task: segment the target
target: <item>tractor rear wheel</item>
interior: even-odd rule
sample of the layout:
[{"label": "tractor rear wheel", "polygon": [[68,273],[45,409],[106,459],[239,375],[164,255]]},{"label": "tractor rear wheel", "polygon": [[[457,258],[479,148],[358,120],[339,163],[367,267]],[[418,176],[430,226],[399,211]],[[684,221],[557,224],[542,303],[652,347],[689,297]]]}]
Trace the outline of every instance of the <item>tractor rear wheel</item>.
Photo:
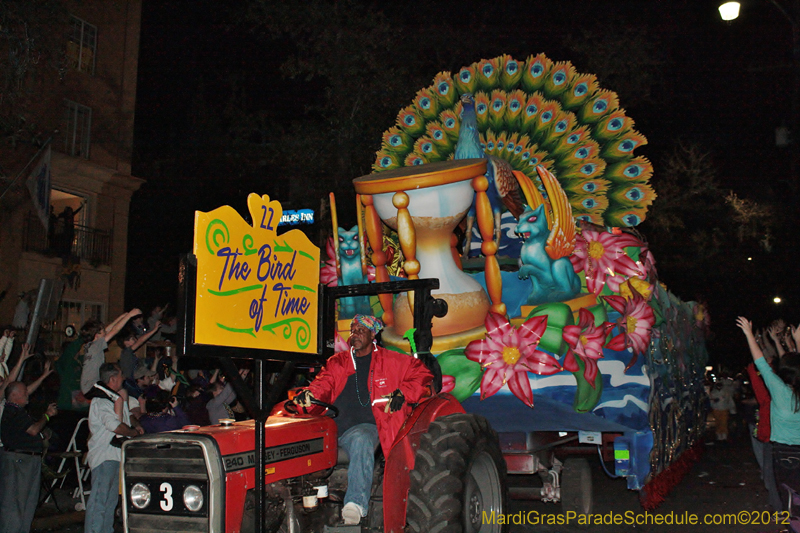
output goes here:
[{"label": "tractor rear wheel", "polygon": [[415,457],[415,467],[411,473],[407,516],[408,532],[421,533],[434,531],[444,533],[501,533],[507,529],[503,515],[507,509],[506,467],[499,445],[498,437],[485,418],[471,414],[454,414],[437,419],[430,424],[428,432],[422,435]]}]

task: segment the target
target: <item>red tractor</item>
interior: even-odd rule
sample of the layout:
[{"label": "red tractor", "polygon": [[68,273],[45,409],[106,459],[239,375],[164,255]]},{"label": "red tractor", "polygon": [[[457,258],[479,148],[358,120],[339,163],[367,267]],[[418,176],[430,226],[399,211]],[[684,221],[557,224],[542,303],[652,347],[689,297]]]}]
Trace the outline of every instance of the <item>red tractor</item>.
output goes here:
[{"label": "red tractor", "polygon": [[[279,403],[278,398],[286,398],[285,386],[297,362],[284,353],[286,362],[266,401],[261,394],[249,395],[243,383],[233,379],[238,395],[255,415],[254,420],[147,435],[126,442],[122,451],[123,517],[126,532],[316,532],[428,532],[432,531],[498,533],[505,529],[501,517],[507,510],[506,470],[497,435],[483,416],[467,414],[451,395],[434,393],[416,405],[393,444],[376,463],[368,515],[359,526],[338,526],[346,480],[347,457],[337,449],[336,407],[320,403],[326,414],[318,415],[298,413],[291,402]],[[430,297],[430,290],[438,287],[438,280],[418,280],[322,289],[320,346],[325,346],[316,364],[332,351],[334,301],[338,297],[389,292],[415,291],[415,335],[422,355],[430,346],[431,317],[444,315],[447,303]],[[229,375],[237,376],[231,358],[243,355],[222,350],[221,362]],[[256,358],[256,389],[263,391],[264,361]],[[191,334],[191,311],[186,313],[183,330],[184,340]],[[183,291],[182,308],[191,310],[191,291]],[[189,349],[191,342],[183,342],[184,354],[205,355]],[[427,354],[426,364],[436,366],[435,359]],[[278,360],[281,354],[273,354],[266,360]],[[255,475],[263,467],[264,476]]]}]

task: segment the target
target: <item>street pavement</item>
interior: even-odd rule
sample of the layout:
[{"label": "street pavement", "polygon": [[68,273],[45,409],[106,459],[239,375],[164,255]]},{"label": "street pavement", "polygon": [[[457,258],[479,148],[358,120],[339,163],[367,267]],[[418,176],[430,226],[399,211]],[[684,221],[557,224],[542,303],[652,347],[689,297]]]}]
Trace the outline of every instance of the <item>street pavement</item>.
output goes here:
[{"label": "street pavement", "polygon": [[[546,519],[557,520],[564,517],[560,504],[515,500],[510,505],[511,522],[517,513],[523,523],[511,525],[510,532],[565,533],[590,531],[594,533],[705,532],[755,533],[760,532],[775,533],[788,530],[789,525],[764,524],[768,516],[767,496],[747,435],[741,435],[729,444],[710,444],[704,446],[704,454],[658,508],[646,514],[639,502],[638,492],[628,490],[623,479],[610,479],[603,471],[597,459],[591,460],[594,492],[593,524],[586,527],[576,523],[551,525],[540,523]],[[77,501],[72,499],[70,490],[59,490],[57,494],[60,512],[50,502],[40,507],[32,531],[53,531],[63,533],[77,533],[83,530],[83,512],[75,512],[74,508]],[[689,519],[696,514],[699,525],[682,525],[676,522]],[[658,519],[674,523],[658,525],[654,523]],[[511,477],[511,484],[519,483],[519,479]],[[718,524],[704,524],[705,519]],[[598,525],[597,520],[608,522]]]},{"label": "street pavement", "polygon": [[[658,508],[646,514],[639,502],[639,492],[627,490],[625,480],[608,478],[596,460],[592,461],[593,467],[594,506],[592,524],[582,526],[573,521],[568,525],[542,525],[544,514],[552,521],[564,516],[560,505],[537,502],[512,501],[511,514],[522,512],[524,517],[521,525],[512,525],[510,532],[565,533],[590,531],[594,533],[705,532],[711,533],[718,532],[746,533],[787,531],[789,524],[776,524],[767,504],[767,492],[760,478],[760,471],[747,436],[743,434],[729,444],[705,444],[703,456],[669,494]],[[697,518],[697,525],[684,525],[693,515]],[[782,522],[787,522],[785,513],[777,517]],[[706,443],[714,442],[712,433]],[[661,519],[661,526],[655,523]]]}]

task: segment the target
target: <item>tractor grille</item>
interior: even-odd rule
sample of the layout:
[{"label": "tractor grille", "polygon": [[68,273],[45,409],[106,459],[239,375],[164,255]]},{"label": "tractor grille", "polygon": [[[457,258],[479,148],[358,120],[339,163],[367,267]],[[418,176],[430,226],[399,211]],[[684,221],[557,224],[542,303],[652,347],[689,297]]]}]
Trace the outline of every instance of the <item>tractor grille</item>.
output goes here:
[{"label": "tractor grille", "polygon": [[[222,500],[224,479],[216,445],[213,440],[198,435],[165,433],[142,437],[126,443],[123,449],[123,471],[125,531],[129,533],[161,532],[170,533],[189,533],[221,531],[224,520]],[[137,485],[149,488],[150,500],[142,509],[134,506],[131,499],[131,490]],[[188,486],[196,493],[198,488],[203,497],[203,503],[199,510],[191,511],[184,502],[184,492]]]}]

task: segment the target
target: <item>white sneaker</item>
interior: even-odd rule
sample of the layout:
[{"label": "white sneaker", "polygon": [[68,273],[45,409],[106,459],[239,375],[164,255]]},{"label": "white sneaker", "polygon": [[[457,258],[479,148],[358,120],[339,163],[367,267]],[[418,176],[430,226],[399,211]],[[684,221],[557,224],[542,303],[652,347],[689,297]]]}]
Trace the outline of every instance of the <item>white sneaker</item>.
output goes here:
[{"label": "white sneaker", "polygon": [[361,506],[353,502],[348,502],[343,506],[342,511],[342,516],[345,525],[358,525],[360,522],[363,515],[363,510]]}]

